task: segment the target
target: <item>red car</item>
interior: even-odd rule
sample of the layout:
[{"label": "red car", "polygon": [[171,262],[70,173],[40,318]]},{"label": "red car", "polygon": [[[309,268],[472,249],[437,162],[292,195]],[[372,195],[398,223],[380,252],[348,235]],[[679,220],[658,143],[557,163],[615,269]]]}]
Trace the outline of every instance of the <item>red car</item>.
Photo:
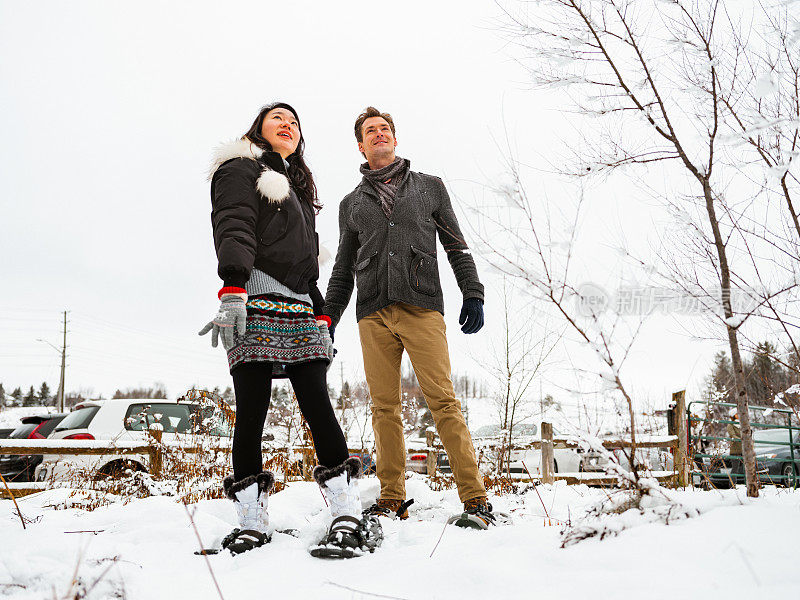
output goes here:
[{"label": "red car", "polygon": [[[67,413],[55,413],[46,415],[25,417],[21,419],[21,424],[10,434],[9,439],[45,439],[67,415]],[[20,482],[33,481],[35,468],[42,462],[42,455],[0,455],[0,472],[7,481],[16,481]]]}]

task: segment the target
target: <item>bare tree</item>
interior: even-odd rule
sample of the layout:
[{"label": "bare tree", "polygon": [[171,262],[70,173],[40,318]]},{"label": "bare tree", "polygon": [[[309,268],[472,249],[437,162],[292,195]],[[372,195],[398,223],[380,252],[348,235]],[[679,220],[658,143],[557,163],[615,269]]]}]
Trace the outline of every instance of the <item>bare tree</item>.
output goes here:
[{"label": "bare tree", "polygon": [[[737,15],[729,16],[719,0],[592,0],[548,0],[537,4],[537,11],[530,16],[506,10],[510,23],[506,31],[527,51],[534,80],[540,85],[567,88],[580,112],[610,126],[602,142],[587,144],[572,174],[584,176],[610,172],[625,167],[646,166],[649,174],[658,162],[672,175],[682,172],[683,197],[681,210],[698,208],[703,218],[701,224],[689,223],[697,235],[692,240],[707,269],[698,272],[690,265],[689,274],[699,276],[679,279],[699,284],[708,298],[714,297],[720,308],[719,317],[731,355],[736,403],[740,419],[747,493],[757,497],[758,487],[739,330],[751,312],[736,314],[731,298],[750,286],[750,272],[739,264],[739,250],[753,231],[742,229],[741,214],[726,197],[725,156],[732,146],[726,136],[737,126],[736,144],[741,145],[742,135],[768,165],[788,172],[797,142],[796,128],[787,130],[779,146],[759,137],[741,109],[748,79],[760,75],[741,67],[745,55],[753,66],[758,60],[739,29]],[[787,90],[797,81],[796,58],[791,54],[789,37],[782,38],[788,55],[781,60],[788,65]],[[790,101],[775,109],[766,103],[756,104],[768,118],[781,118],[798,107]],[[788,185],[783,197],[794,224],[797,220],[786,176],[779,180]],[[751,266],[767,269],[756,253],[751,253]],[[706,277],[711,273],[719,288],[713,292]],[[764,304],[783,290],[764,293]],[[774,52],[766,59],[776,65]],[[787,27],[773,27],[773,31],[787,31]],[[647,182],[641,169],[636,174]]]},{"label": "bare tree", "polygon": [[[495,360],[486,367],[496,382],[497,392],[495,397],[499,423],[502,437],[497,466],[499,473],[510,468],[510,458],[514,435],[514,428],[531,416],[526,410],[533,404],[534,382],[541,378],[561,337],[559,333],[549,331],[545,320],[540,321],[533,318],[534,311],[521,310],[513,305],[508,282],[504,277],[502,289],[503,324],[500,348],[493,346],[492,356]],[[537,321],[540,327],[533,327]]]},{"label": "bare tree", "polygon": [[[734,134],[739,136],[744,147],[763,163],[767,170],[767,176],[763,183],[764,189],[783,198],[790,227],[794,230],[794,245],[795,259],[800,258],[800,223],[796,198],[800,181],[791,170],[800,149],[800,39],[797,33],[799,21],[787,3],[772,3],[768,5],[758,2],[758,14],[762,17],[755,27],[745,28],[726,12],[731,34],[731,41],[727,63],[730,67],[721,72],[724,92],[719,96],[730,118],[729,122]],[[741,156],[741,162],[748,161],[747,156]]]},{"label": "bare tree", "polygon": [[270,409],[267,415],[267,424],[278,429],[283,431],[285,438],[285,442],[288,447],[294,446],[296,442],[302,442],[303,419],[298,405],[291,392],[291,388],[285,384],[280,386],[273,386],[271,397],[271,402]]},{"label": "bare tree", "polygon": [[472,222],[474,233],[487,253],[485,258],[496,271],[526,284],[525,290],[533,300],[541,301],[542,310],[552,311],[565,325],[562,339],[573,346],[569,352],[587,352],[601,364],[599,369],[575,366],[582,375],[599,376],[602,390],[617,394],[626,408],[630,430],[631,448],[628,458],[630,473],[623,482],[640,496],[647,490],[640,486],[640,475],[635,463],[637,426],[634,402],[621,371],[643,322],[641,315],[632,323],[608,308],[605,298],[594,297],[591,289],[582,289],[572,272],[576,237],[578,233],[583,202],[581,196],[570,213],[565,203],[559,203],[559,214],[554,214],[546,197],[536,194],[537,202],[533,201],[522,182],[518,163],[509,158],[506,165],[512,181],[493,190],[500,201],[499,205],[490,204],[476,207],[480,217]]}]

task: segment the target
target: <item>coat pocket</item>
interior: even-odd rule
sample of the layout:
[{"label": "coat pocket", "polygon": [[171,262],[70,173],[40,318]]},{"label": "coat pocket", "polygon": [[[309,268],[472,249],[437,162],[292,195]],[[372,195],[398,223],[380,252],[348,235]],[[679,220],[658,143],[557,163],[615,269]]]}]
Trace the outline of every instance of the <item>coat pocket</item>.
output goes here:
[{"label": "coat pocket", "polygon": [[435,256],[420,250],[412,245],[412,258],[410,268],[410,285],[413,290],[421,294],[432,296],[437,295],[439,289],[437,260]]},{"label": "coat pocket", "polygon": [[281,239],[286,233],[288,226],[288,216],[287,211],[282,206],[272,212],[272,215],[267,217],[260,223],[259,236],[260,243],[264,245],[269,245]]},{"label": "coat pocket", "polygon": [[377,261],[375,258],[378,253],[377,249],[357,262],[355,266],[356,273],[357,293],[357,302],[368,300],[374,297],[378,294]]}]

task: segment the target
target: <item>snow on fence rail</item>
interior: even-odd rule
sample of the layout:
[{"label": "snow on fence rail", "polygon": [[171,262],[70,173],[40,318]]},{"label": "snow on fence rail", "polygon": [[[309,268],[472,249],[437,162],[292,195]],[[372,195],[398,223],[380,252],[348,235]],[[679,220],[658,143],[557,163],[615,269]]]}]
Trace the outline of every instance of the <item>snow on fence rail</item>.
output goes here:
[{"label": "snow on fence rail", "polygon": [[[551,424],[543,422],[540,429],[541,439],[506,444],[501,436],[496,436],[473,439],[476,449],[487,450],[510,450],[514,451],[534,449],[541,450],[539,477],[530,477],[539,480],[543,483],[552,483],[558,480],[565,480],[567,484],[608,485],[616,483],[616,476],[596,473],[555,473],[553,451],[555,447],[576,449],[586,447],[586,442],[575,436],[553,436]],[[679,458],[686,455],[686,439],[674,435],[660,436],[644,436],[637,436],[636,448],[660,448],[671,449],[675,456],[674,464],[677,468],[672,471],[654,471],[649,475],[661,481],[675,482],[685,486],[688,479],[687,462]],[[434,473],[437,466],[436,456],[445,450],[433,431],[427,431],[426,436],[426,448],[408,451],[416,453],[427,453],[427,458],[428,474]],[[602,440],[603,447],[609,450],[631,448],[634,444],[629,440]]]},{"label": "snow on fence rail", "polygon": [[[149,442],[109,440],[30,440],[0,440],[0,455],[4,454],[125,456],[136,455],[145,455],[149,457],[149,472],[158,477],[162,471],[164,451],[177,450],[187,453],[199,453],[209,450],[201,444],[194,442],[188,444],[175,441],[162,442],[162,432],[156,429],[151,431],[152,438]],[[590,473],[554,473],[553,450],[556,443],[559,448],[579,448],[583,446],[579,438],[572,436],[552,436],[552,426],[548,423],[541,423],[542,439],[510,444],[510,450],[541,449],[540,481],[550,483],[563,479],[568,484],[606,485],[615,483],[615,476]],[[677,459],[686,453],[686,440],[675,436],[640,436],[635,444],[637,448],[668,448],[674,451],[676,458],[675,463],[678,468],[673,472],[653,472],[652,476],[662,480],[675,480],[683,486],[689,476],[682,472],[685,468],[685,462]],[[300,453],[302,460],[302,471],[304,479],[311,479],[314,451],[311,445],[296,446],[279,447],[265,446],[264,451],[274,453]],[[445,448],[436,439],[435,432],[427,431],[425,448],[409,449],[408,453],[426,453],[428,474],[433,475],[437,469],[437,457]],[[0,497],[7,497],[11,491],[16,496],[43,491],[43,483],[16,483],[0,489]],[[476,448],[495,450],[503,446],[503,440],[499,437],[487,438],[475,438]],[[607,449],[631,448],[633,444],[628,440],[603,440],[602,445]],[[230,452],[229,444],[220,444],[214,451]],[[365,452],[366,448],[349,448],[351,455]]]}]

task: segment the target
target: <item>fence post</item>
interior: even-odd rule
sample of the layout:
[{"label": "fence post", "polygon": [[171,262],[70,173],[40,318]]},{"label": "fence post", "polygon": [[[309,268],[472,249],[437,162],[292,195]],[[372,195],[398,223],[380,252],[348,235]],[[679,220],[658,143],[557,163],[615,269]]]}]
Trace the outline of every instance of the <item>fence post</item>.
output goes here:
[{"label": "fence post", "polygon": [[541,425],[541,466],[540,470],[542,483],[551,484],[555,482],[554,471],[553,436],[552,423],[542,422]]},{"label": "fence post", "polygon": [[430,477],[436,473],[437,459],[437,453],[432,449],[434,444],[435,436],[434,431],[426,430],[426,442],[427,448],[426,452],[427,456],[427,473]]},{"label": "fence post", "polygon": [[160,425],[154,424],[149,427],[148,432],[152,438],[149,450],[150,460],[150,474],[155,477],[160,477],[163,466],[163,454],[161,444],[163,429]]},{"label": "fence post", "polygon": [[675,432],[678,438],[677,448],[674,459],[676,469],[678,476],[678,485],[685,488],[688,484],[689,475],[688,448],[688,437],[686,425],[686,413],[685,390],[673,393],[673,400],[675,403]]}]

